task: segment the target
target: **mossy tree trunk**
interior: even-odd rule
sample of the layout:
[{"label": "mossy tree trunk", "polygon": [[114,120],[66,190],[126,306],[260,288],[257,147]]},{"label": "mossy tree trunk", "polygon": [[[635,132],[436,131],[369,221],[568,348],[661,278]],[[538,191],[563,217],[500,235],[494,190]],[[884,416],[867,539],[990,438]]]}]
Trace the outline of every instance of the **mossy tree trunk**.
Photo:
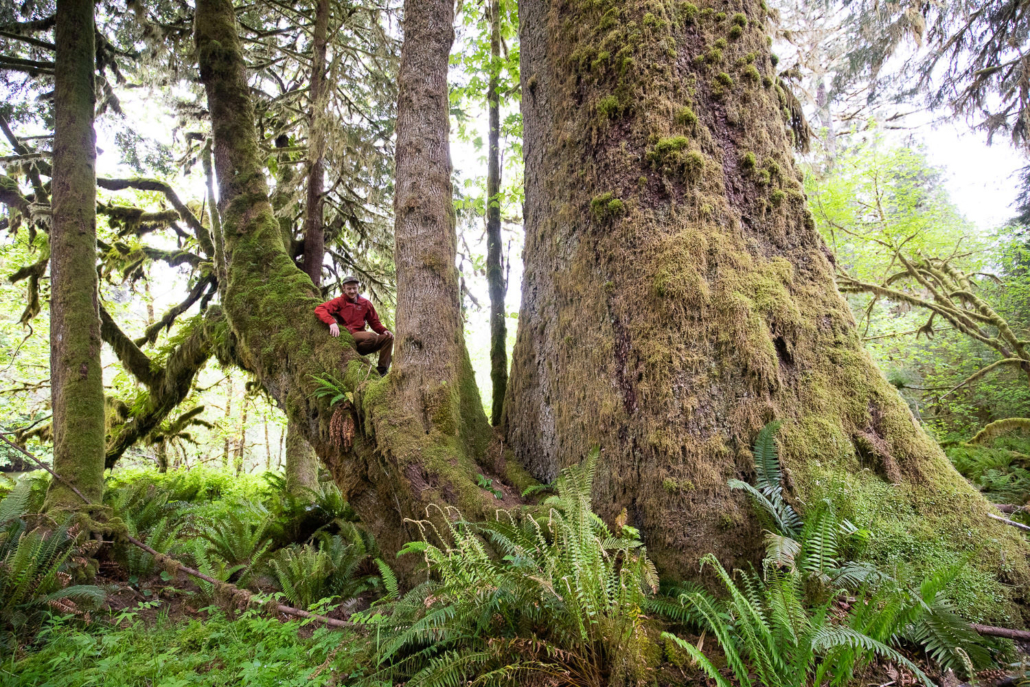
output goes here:
[{"label": "mossy tree trunk", "polygon": [[[455,235],[450,197],[446,76],[453,10],[450,0],[407,3],[397,134],[397,181],[398,351],[393,373],[379,381],[370,362],[358,355],[347,332],[334,339],[312,313],[322,297],[288,255],[268,195],[232,3],[227,0],[197,0],[195,40],[212,123],[228,276],[223,306],[244,363],[282,407],[328,467],[346,497],[386,551],[396,550],[417,533],[406,529],[404,518],[422,518],[430,502],[460,504],[471,518],[488,512],[493,496],[475,485],[476,460],[485,454],[490,435],[463,342],[455,266]],[[316,376],[332,375],[355,394],[354,402],[330,407],[327,399],[315,397]]]},{"label": "mossy tree trunk", "polygon": [[318,488],[318,457],[308,441],[304,437],[303,433],[294,422],[288,421],[286,432],[285,459],[285,477],[287,491],[294,496],[305,501],[312,501]]},{"label": "mossy tree trunk", "polygon": [[491,423],[496,425],[500,424],[507,384],[508,368],[506,345],[507,337],[505,304],[506,286],[502,263],[502,247],[500,193],[501,174],[500,163],[500,123],[499,88],[501,21],[500,0],[489,0],[487,7],[491,32],[490,45],[492,59],[487,92],[489,125],[488,142],[487,207],[487,276],[490,300],[490,348],[492,395]]},{"label": "mossy tree trunk", "polygon": [[864,351],[847,305],[835,287],[829,255],[814,226],[790,151],[789,96],[778,86],[766,37],[766,12],[760,0],[741,1],[738,13],[671,0],[522,0],[520,11],[526,191],[523,301],[504,418],[507,439],[522,465],[545,482],[599,444],[603,457],[595,489],[595,506],[604,519],[614,519],[623,509],[642,532],[650,554],[666,575],[696,576],[698,557],[710,551],[729,564],[759,557],[763,537],[743,497],[730,492],[725,481],[751,472],[750,445],[760,427],[775,417],[784,420],[779,441],[793,496],[803,502],[831,495],[852,519],[924,542],[924,564],[938,552],[972,552],[979,571],[1027,584],[1026,542],[987,519],[988,503],[959,476]]},{"label": "mossy tree trunk", "polygon": [[[96,263],[96,154],[94,124],[95,91],[94,80],[94,0],[59,0],[56,10],[55,117],[50,268],[51,272],[51,357],[52,419],[55,472],[71,483],[88,498],[99,503],[102,494],[105,447],[104,397],[101,361],[102,346]],[[81,506],[81,500],[66,484],[54,480],[48,495],[48,508],[75,508]]]}]

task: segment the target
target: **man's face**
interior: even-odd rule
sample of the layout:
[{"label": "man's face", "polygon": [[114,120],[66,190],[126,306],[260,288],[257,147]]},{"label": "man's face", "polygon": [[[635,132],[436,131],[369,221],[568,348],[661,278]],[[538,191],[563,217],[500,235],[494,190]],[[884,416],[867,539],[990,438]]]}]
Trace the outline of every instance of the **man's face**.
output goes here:
[{"label": "man's face", "polygon": [[343,286],[343,293],[348,299],[353,300],[357,296],[359,291],[358,283],[354,282],[349,282]]}]

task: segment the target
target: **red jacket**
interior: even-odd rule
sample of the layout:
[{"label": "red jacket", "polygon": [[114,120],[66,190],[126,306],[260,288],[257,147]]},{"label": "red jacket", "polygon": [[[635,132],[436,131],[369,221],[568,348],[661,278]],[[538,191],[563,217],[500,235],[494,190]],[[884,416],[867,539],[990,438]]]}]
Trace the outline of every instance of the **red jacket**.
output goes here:
[{"label": "red jacket", "polygon": [[387,331],[380,321],[375,309],[369,300],[359,295],[354,301],[350,301],[346,296],[341,295],[316,307],[314,312],[319,319],[328,325],[340,322],[352,333],[365,330],[365,322],[377,333],[381,334]]}]

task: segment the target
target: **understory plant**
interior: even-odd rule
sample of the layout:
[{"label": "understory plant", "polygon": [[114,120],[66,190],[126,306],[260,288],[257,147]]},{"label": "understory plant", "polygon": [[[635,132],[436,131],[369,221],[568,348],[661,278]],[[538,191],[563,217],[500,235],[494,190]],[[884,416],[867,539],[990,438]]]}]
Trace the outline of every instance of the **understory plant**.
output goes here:
[{"label": "understory plant", "polygon": [[[831,501],[819,502],[803,519],[784,498],[781,471],[774,439],[779,423],[770,423],[760,432],[754,448],[756,485],[731,480],[730,487],[747,491],[772,529],[766,534],[767,554],[760,573],[736,570],[731,576],[711,554],[701,561],[713,569],[728,595],[723,602],[696,588],[680,594],[678,600],[684,608],[677,620],[703,618],[698,625],[715,636],[737,683],[745,687],[757,683],[768,685],[842,685],[853,679],[857,671],[879,657],[907,667],[927,686],[930,679],[892,646],[904,640],[920,645],[940,665],[971,676],[977,666],[989,664],[990,657],[977,634],[955,613],[944,592],[961,570],[961,564],[936,572],[914,589],[868,563],[851,560],[851,556],[871,534],[838,517]],[[707,657],[696,647],[667,632],[662,636],[684,649],[720,687],[730,684]],[[658,609],[666,612],[672,605],[667,602]]]},{"label": "understory plant", "polygon": [[42,517],[30,517],[26,515],[32,487],[29,480],[22,480],[0,503],[0,633],[0,644],[9,645],[41,623],[48,613],[80,613],[103,599],[105,593],[97,586],[73,583],[76,577],[84,577],[89,571],[88,557],[94,553],[97,545],[94,539],[82,543],[78,526],[67,523],[57,525]]},{"label": "understory plant", "polygon": [[396,581],[382,559],[374,558],[376,547],[371,535],[357,527],[350,527],[347,536],[322,532],[316,534],[314,541],[281,549],[269,561],[269,566],[288,600],[299,608],[308,608],[324,598],[344,602],[370,590],[380,590],[385,586],[396,591]]},{"label": "understory plant", "polygon": [[380,640],[377,669],[366,681],[372,683],[405,682],[409,685],[503,684],[606,685],[645,679],[648,649],[658,632],[644,613],[645,600],[657,590],[657,575],[634,529],[623,525],[615,533],[590,510],[590,496],[597,456],[595,451],[581,465],[565,469],[556,481],[557,494],[544,502],[545,514],[520,520],[503,510],[495,521],[478,526],[464,521],[454,511],[441,512],[438,521],[421,523],[423,540],[407,544],[403,553],[424,555],[431,577],[392,605],[387,615],[379,619]]}]

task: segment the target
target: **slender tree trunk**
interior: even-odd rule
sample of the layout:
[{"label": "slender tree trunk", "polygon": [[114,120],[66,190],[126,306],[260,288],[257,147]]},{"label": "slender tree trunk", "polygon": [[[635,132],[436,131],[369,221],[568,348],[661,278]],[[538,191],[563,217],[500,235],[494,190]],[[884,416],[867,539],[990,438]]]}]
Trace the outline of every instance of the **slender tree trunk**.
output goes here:
[{"label": "slender tree trunk", "polygon": [[287,424],[286,439],[286,456],[285,475],[287,491],[298,499],[313,500],[315,492],[318,488],[318,457],[308,441],[304,437],[303,433],[292,421]]},{"label": "slender tree trunk", "polygon": [[[105,444],[104,398],[101,361],[102,346],[96,263],[95,167],[96,155],[93,120],[95,103],[94,68],[94,0],[58,0],[56,16],[55,115],[54,169],[50,242],[51,252],[51,379],[53,418],[54,470],[90,499],[99,502],[102,494]],[[48,497],[49,508],[77,508],[81,503],[78,496],[63,482],[53,481]]]},{"label": "slender tree trunk", "polygon": [[324,254],[323,199],[324,189],[324,169],[323,164],[325,137],[323,112],[326,102],[324,97],[325,83],[327,35],[330,7],[329,0],[316,0],[315,20],[313,30],[313,51],[310,81],[310,102],[308,151],[309,165],[307,180],[305,215],[303,268],[316,287],[320,286]]},{"label": "slender tree trunk", "polygon": [[222,463],[223,469],[228,469],[229,465],[230,449],[230,434],[228,429],[229,421],[231,414],[231,410],[233,394],[233,383],[231,375],[227,380],[228,382],[228,388],[226,396],[226,400],[224,421],[226,430],[224,441]]},{"label": "slender tree trunk", "polygon": [[213,241],[214,251],[215,271],[218,282],[218,291],[220,296],[224,301],[224,294],[227,271],[225,261],[224,241],[218,205],[216,204],[214,173],[212,158],[212,142],[210,138],[205,145],[202,156],[202,162],[205,176],[207,204],[209,208],[210,222],[210,231]]},{"label": "slender tree trunk", "polygon": [[830,257],[814,226],[795,166],[764,29],[766,13],[760,0],[744,0],[741,14],[727,18],[680,3],[647,1],[574,3],[522,0],[520,11],[526,190],[523,302],[504,419],[508,443],[534,476],[547,482],[598,444],[603,452],[594,493],[598,514],[612,521],[624,508],[662,571],[676,578],[696,575],[699,556],[712,551],[728,564],[759,557],[762,537],[745,497],[726,488],[726,479],[751,472],[750,446],[761,425],[777,417],[785,422],[778,438],[792,496],[807,504],[829,495],[858,525],[902,531],[921,542],[922,564],[937,565],[935,553],[968,551],[979,570],[1002,575],[1022,591],[992,590],[1019,596],[1028,588],[1027,543],[986,518],[990,506],[954,469],[865,353],[848,306],[835,287]]},{"label": "slender tree trunk", "polygon": [[487,97],[489,113],[487,197],[487,275],[490,299],[490,307],[492,406],[491,421],[495,426],[500,423],[507,384],[508,367],[506,347],[507,338],[505,304],[506,285],[502,267],[502,250],[500,192],[501,179],[500,160],[500,113],[498,89],[500,66],[500,0],[489,0],[488,7],[491,32],[491,63]]},{"label": "slender tree trunk", "polygon": [[265,440],[266,453],[265,470],[267,471],[271,471],[272,455],[272,449],[269,436],[267,416],[266,416],[263,423]]},{"label": "slender tree trunk", "polygon": [[248,399],[246,395],[242,398],[241,407],[241,412],[238,441],[236,447],[234,461],[234,467],[236,475],[240,475],[243,472],[246,446],[246,435],[248,412]]},{"label": "slender tree trunk", "polygon": [[[197,0],[194,36],[212,123],[229,275],[224,307],[246,365],[302,431],[383,550],[396,550],[414,535],[403,519],[425,517],[429,503],[456,503],[469,518],[483,517],[502,503],[476,485],[476,473],[490,474],[496,463],[482,464],[491,436],[462,337],[455,258],[455,236],[447,143],[448,117],[446,76],[454,10],[450,0],[407,2],[397,132],[397,177],[398,355],[392,374],[376,380],[346,332],[334,340],[312,313],[322,297],[287,254],[268,195],[233,7],[229,0]],[[329,407],[328,399],[316,397],[317,375],[334,375],[354,394],[355,402]],[[509,462],[508,479],[525,476]],[[513,490],[497,481],[508,498]]]},{"label": "slender tree trunk", "polygon": [[163,441],[153,445],[159,473],[167,473],[169,466],[167,444]]}]

